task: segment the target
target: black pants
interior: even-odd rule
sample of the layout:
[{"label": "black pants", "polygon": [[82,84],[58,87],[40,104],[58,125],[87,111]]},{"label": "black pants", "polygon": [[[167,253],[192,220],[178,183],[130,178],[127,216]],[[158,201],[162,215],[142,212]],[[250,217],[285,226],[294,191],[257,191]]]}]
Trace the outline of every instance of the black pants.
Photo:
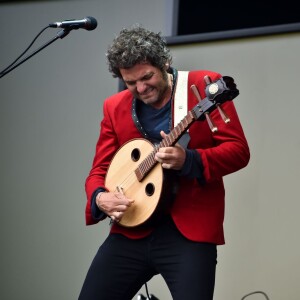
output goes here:
[{"label": "black pants", "polygon": [[[213,299],[217,253],[216,245],[207,243],[194,242],[189,240],[182,236],[175,226],[171,219],[166,219],[168,220],[159,225],[151,235],[145,238],[136,240],[129,239],[119,234],[110,234],[99,249],[91,265],[82,288],[79,298],[81,300],[131,300],[143,285],[143,284],[151,279],[155,274],[161,274],[165,281],[171,293],[174,300],[192,299],[207,300]],[[149,291],[159,298],[159,291]]]}]

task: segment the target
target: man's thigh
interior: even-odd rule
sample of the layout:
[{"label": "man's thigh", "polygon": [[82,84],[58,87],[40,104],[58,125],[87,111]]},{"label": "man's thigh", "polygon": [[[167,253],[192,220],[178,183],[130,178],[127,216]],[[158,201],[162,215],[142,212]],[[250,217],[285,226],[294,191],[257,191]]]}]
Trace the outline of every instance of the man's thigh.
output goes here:
[{"label": "man's thigh", "polygon": [[118,234],[111,234],[101,246],[93,260],[85,280],[79,299],[82,300],[104,300],[108,299],[121,300],[127,300],[132,299],[145,282],[151,279],[153,273],[146,261],[145,253],[146,243],[144,239],[138,240],[132,240]]},{"label": "man's thigh", "polygon": [[151,245],[152,257],[154,264],[158,271],[162,275],[168,286],[174,300],[193,299],[209,300],[213,299],[217,258],[217,249],[216,245],[208,243],[195,242],[187,239],[180,233],[172,221],[170,221],[158,231],[154,233]]}]

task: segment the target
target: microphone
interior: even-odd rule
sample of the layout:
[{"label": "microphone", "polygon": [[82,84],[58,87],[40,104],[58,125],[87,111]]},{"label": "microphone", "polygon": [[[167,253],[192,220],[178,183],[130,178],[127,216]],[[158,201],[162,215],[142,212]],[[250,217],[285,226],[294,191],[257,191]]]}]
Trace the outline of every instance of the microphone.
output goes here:
[{"label": "microphone", "polygon": [[88,16],[81,20],[67,20],[60,22],[56,22],[49,24],[49,27],[54,28],[63,28],[71,30],[76,29],[81,29],[79,28],[85,29],[89,31],[94,30],[97,26],[97,20],[94,18],[90,16]]}]

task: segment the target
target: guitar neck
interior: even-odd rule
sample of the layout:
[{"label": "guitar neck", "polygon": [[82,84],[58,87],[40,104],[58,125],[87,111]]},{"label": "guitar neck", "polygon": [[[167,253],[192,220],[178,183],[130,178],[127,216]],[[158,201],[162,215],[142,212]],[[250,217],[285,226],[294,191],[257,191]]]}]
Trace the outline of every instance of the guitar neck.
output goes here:
[{"label": "guitar neck", "polygon": [[192,111],[189,111],[189,112],[185,118],[175,127],[170,131],[170,132],[159,144],[156,151],[153,151],[156,153],[159,149],[163,147],[167,147],[174,146],[182,136],[188,129],[193,123],[196,120],[194,116],[193,115]]},{"label": "guitar neck", "polygon": [[138,181],[142,181],[157,163],[155,159],[155,155],[159,150],[160,148],[174,146],[182,136],[188,129],[193,123],[196,119],[196,116],[194,112],[195,108],[188,112],[188,113],[181,121],[177,126],[173,128],[170,132],[159,144],[155,146],[153,151],[140,163],[138,167],[135,171]]}]

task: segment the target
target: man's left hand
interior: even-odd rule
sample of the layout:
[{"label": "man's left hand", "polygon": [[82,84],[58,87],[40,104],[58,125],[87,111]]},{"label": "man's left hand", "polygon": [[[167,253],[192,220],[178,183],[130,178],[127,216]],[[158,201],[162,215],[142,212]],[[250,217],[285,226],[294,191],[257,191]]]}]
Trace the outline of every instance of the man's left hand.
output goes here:
[{"label": "man's left hand", "polygon": [[[163,168],[168,169],[181,170],[185,161],[186,155],[185,149],[181,146],[178,144],[174,145],[176,146],[170,147],[164,147],[160,148],[158,152],[155,155],[155,159],[159,162],[161,163]],[[164,138],[167,136],[162,130],[160,135]]]}]

